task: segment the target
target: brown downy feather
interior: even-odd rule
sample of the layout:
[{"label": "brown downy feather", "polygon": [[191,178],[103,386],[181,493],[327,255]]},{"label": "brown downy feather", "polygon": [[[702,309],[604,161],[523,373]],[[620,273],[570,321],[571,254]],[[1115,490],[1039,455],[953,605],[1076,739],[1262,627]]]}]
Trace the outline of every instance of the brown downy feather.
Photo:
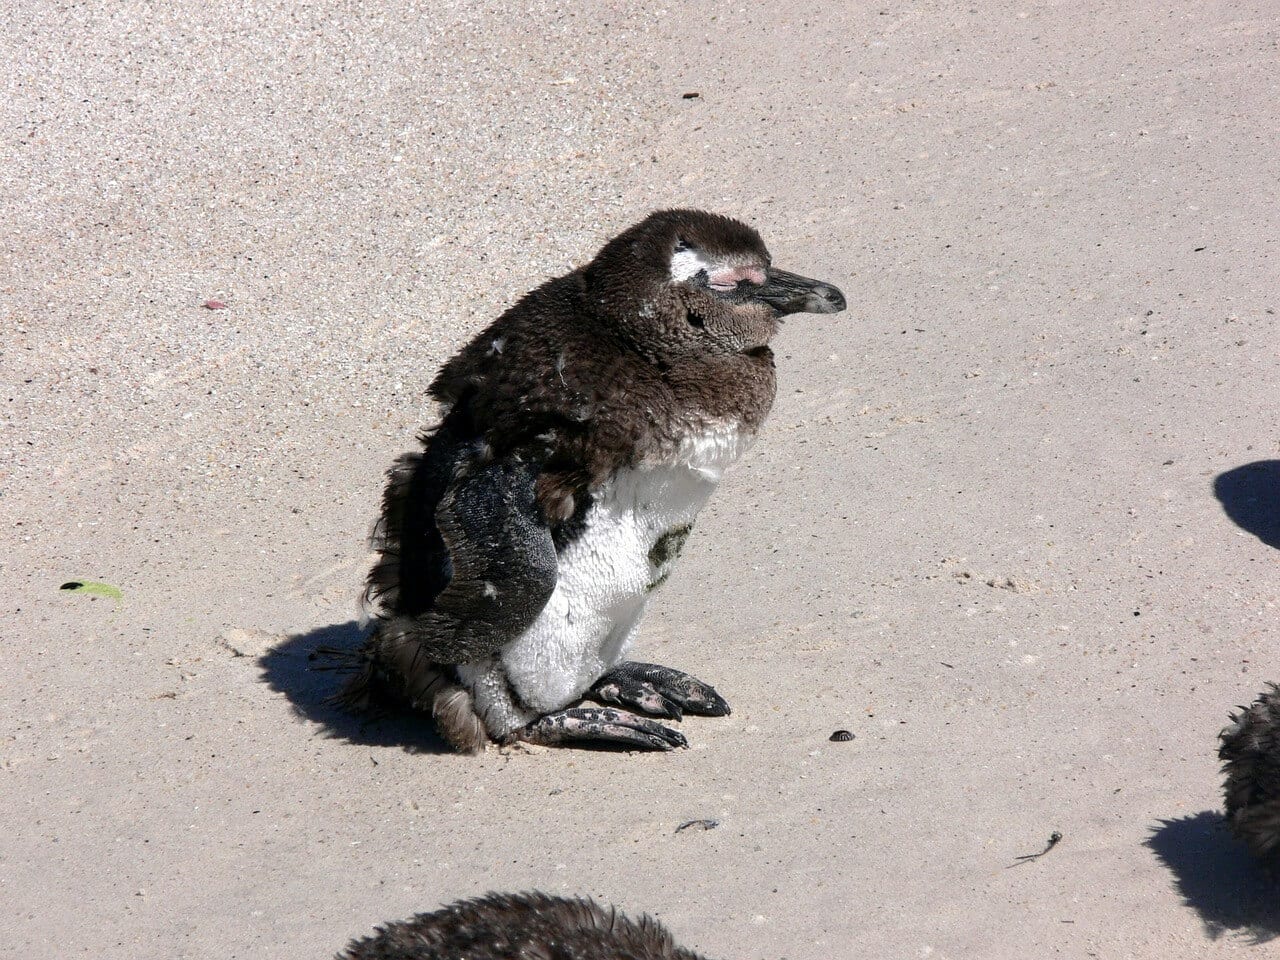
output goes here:
[{"label": "brown downy feather", "polygon": [[[669,273],[670,239],[682,232],[708,249],[756,247],[768,257],[756,231],[728,218],[670,210],[643,221],[609,242],[591,263],[530,292],[445,364],[429,388],[432,396],[446,405],[462,407],[499,456],[531,444],[547,444],[551,449],[538,485],[539,502],[551,524],[573,515],[572,498],[582,496],[620,468],[673,453],[682,437],[713,422],[738,422],[751,432],[759,429],[772,404],[777,386],[773,356],[767,345],[778,324],[767,308],[743,311],[706,294],[672,286]],[[699,331],[723,324],[733,344],[716,350],[690,326],[690,315],[699,317]]]},{"label": "brown downy feather", "polygon": [[419,914],[410,920],[385,924],[375,935],[351,942],[336,960],[553,960],[705,960],[699,954],[676,945],[667,929],[647,915],[634,921],[589,899],[556,897],[536,892],[517,894],[492,894],[476,899],[459,901],[434,912]]},{"label": "brown downy feather", "polygon": [[483,750],[490,740],[488,733],[475,710],[472,694],[460,686],[449,684],[438,691],[433,698],[432,715],[442,736],[455,748],[465,753],[477,753]]},{"label": "brown downy feather", "polygon": [[[369,613],[377,606],[387,611],[396,609],[400,594],[400,567],[401,545],[405,524],[409,490],[415,471],[424,458],[419,451],[400,456],[387,472],[380,515],[370,535],[370,545],[378,554],[378,559],[368,575],[361,605]],[[430,437],[424,435],[421,440],[425,444]]]},{"label": "brown downy feather", "polygon": [[393,636],[396,630],[407,625],[404,619],[381,623],[359,654],[346,654],[341,651],[321,651],[332,657],[344,657],[355,661],[352,675],[332,701],[352,711],[376,713],[394,704],[401,704],[430,713],[442,738],[457,750],[473,754],[484,749],[491,740],[474,709],[471,693],[453,681],[451,666],[422,661],[411,638]]},{"label": "brown downy feather", "polygon": [[[481,722],[471,708],[471,695],[455,683],[451,665],[431,662],[415,639],[415,618],[427,610],[447,583],[447,570],[431,558],[445,555],[444,545],[432,517],[422,515],[424,511],[433,511],[452,472],[448,465],[429,465],[427,453],[415,452],[401,456],[388,471],[381,512],[370,539],[379,556],[368,576],[362,606],[379,620],[374,631],[347,669],[354,672],[334,701],[352,710],[377,712],[397,703],[431,713],[442,737],[461,752],[478,752],[490,741]],[[419,437],[426,447],[436,433],[448,430],[443,424]],[[414,587],[405,595],[401,588],[406,582]],[[406,540],[420,538],[406,550]]]},{"label": "brown downy feather", "polygon": [[1271,684],[1248,708],[1240,707],[1240,713],[1231,715],[1231,724],[1220,733],[1219,757],[1223,763],[1225,811],[1232,830],[1256,856],[1274,867],[1280,867],[1280,686]]}]

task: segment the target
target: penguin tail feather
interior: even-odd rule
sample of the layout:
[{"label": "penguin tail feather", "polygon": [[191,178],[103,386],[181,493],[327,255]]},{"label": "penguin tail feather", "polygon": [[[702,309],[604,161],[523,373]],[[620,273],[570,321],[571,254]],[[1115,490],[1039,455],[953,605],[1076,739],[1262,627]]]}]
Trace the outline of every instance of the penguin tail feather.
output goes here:
[{"label": "penguin tail feather", "polygon": [[[405,645],[394,644],[397,634],[392,628],[390,638],[384,622],[362,648],[356,650],[320,646],[309,657],[316,664],[312,669],[350,675],[340,691],[327,698],[326,703],[353,712],[371,714],[376,717],[386,716],[406,707],[430,713],[440,736],[458,751],[469,753],[481,752],[492,740],[477,711],[471,692],[457,683],[453,669],[447,665],[426,662],[416,644],[411,654]],[[380,650],[384,653],[399,652],[402,658],[409,652],[407,662],[384,665],[378,655]],[[389,648],[385,643],[389,638],[394,642]]]},{"label": "penguin tail feather", "polygon": [[318,668],[350,675],[340,690],[325,700],[327,704],[352,712],[367,713],[383,717],[391,712],[396,699],[372,661],[354,662],[354,656],[346,662]]}]

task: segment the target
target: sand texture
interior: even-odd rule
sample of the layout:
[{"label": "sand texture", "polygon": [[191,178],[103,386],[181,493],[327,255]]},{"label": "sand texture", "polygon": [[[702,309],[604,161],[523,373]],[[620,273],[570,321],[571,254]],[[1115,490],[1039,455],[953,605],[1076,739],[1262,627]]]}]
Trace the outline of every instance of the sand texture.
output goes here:
[{"label": "sand texture", "polygon": [[[1280,589],[1280,258],[1280,21],[1266,0],[740,4],[346,3],[145,4],[10,4],[0,15],[0,518],[5,652],[0,717],[0,957],[323,958],[378,924],[491,890],[582,894],[662,919],[681,943],[722,960],[921,958],[1209,958],[1264,955],[1280,929],[1280,899],[1222,827],[1215,737],[1229,710],[1280,677],[1276,620]],[[703,207],[745,218],[762,232],[778,265],[841,285],[847,313],[790,318],[776,343],[781,388],[763,437],[716,493],[647,619],[638,653],[710,681],[734,706],[732,717],[684,721],[692,748],[663,756],[533,748],[456,757],[422,724],[354,719],[324,705],[337,681],[309,670],[309,651],[358,642],[357,606],[384,471],[433,414],[424,391],[440,362],[529,288],[586,260],[618,229],[667,204]],[[101,581],[122,595],[58,589],[68,581]]]}]

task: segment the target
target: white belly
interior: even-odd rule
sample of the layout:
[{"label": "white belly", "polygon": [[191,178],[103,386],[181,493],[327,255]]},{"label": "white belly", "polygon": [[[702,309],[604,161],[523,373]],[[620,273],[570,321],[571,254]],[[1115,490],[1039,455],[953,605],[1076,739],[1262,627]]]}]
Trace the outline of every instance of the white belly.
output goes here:
[{"label": "white belly", "polygon": [[[595,495],[586,517],[584,532],[558,556],[557,588],[535,622],[501,652],[498,663],[462,668],[463,679],[472,681],[477,708],[492,733],[498,736],[579,699],[601,675],[624,658],[651,591],[664,580],[695,517],[716,487],[726,467],[740,456],[752,438],[733,425],[687,439],[674,459],[619,471]],[[530,711],[520,711],[505,694],[498,670]]]}]

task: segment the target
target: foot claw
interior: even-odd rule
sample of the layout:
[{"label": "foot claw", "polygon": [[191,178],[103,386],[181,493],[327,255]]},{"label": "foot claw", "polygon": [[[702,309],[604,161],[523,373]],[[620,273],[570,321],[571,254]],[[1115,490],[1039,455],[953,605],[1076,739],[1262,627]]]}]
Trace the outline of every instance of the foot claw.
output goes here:
[{"label": "foot claw", "polygon": [[677,720],[683,719],[683,711],[680,705],[664,695],[647,682],[624,688],[620,683],[600,681],[590,692],[590,696],[601,703],[632,707],[648,715]]},{"label": "foot claw", "polygon": [[706,716],[725,716],[731,712],[728,703],[710,686],[680,671],[658,665],[626,661],[604,674],[590,691],[589,696],[602,702],[627,706],[656,716],[680,719],[684,713]]},{"label": "foot claw", "polygon": [[678,747],[687,747],[687,740],[680,732],[626,711],[603,707],[577,707],[542,716],[513,735],[515,739],[542,745],[560,745],[576,742],[592,742],[613,744],[635,748],[668,751]]}]

